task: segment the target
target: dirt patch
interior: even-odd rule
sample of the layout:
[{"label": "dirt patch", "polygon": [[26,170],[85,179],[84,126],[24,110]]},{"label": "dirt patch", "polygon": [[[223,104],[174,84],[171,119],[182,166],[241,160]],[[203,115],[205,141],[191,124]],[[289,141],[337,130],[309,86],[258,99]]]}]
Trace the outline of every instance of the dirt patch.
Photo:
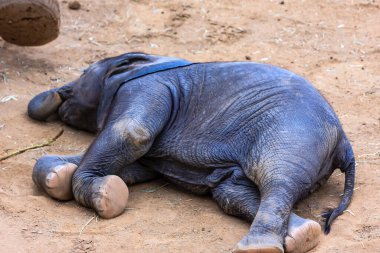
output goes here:
[{"label": "dirt patch", "polygon": [[[58,202],[49,198],[33,184],[30,173],[36,158],[48,153],[69,154],[83,152],[94,137],[87,133],[70,128],[59,123],[39,123],[26,117],[26,104],[37,93],[63,84],[79,76],[84,68],[91,62],[130,51],[138,51],[180,57],[194,61],[237,60],[249,60],[282,66],[304,76],[314,84],[334,107],[353,146],[358,164],[355,197],[348,210],[333,223],[331,234],[324,237],[314,252],[380,252],[380,205],[378,199],[380,188],[380,24],[380,2],[357,0],[349,1],[239,1],[222,0],[218,1],[171,1],[123,0],[97,1],[82,0],[80,10],[70,10],[67,1],[61,1],[62,18],[61,33],[58,39],[42,47],[24,48],[7,44],[0,39],[0,100],[7,97],[0,105],[0,157],[30,146],[44,143],[55,136],[62,127],[66,131],[52,145],[34,149],[0,162],[0,248],[5,252],[145,252],[230,252],[235,244],[247,233],[250,225],[239,219],[225,215],[210,198],[197,196],[179,190],[161,180],[130,187],[130,199],[126,213],[112,220],[98,219],[91,210],[78,206],[74,201]],[[323,188],[295,207],[298,214],[321,222],[320,213],[325,207],[336,207],[343,189],[343,176],[337,171]]]},{"label": "dirt patch", "polygon": [[378,226],[367,225],[363,225],[362,228],[356,230],[355,232],[357,236],[357,238],[356,239],[361,241],[362,240],[369,240],[373,239],[380,238],[380,227]]}]

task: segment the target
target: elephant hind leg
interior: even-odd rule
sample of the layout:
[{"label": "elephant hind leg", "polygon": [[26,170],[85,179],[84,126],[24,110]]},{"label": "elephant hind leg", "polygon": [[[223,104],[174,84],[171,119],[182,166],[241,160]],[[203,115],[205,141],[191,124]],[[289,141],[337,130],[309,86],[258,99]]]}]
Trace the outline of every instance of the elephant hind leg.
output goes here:
[{"label": "elephant hind leg", "polygon": [[250,253],[259,253],[263,252],[272,253],[280,253],[284,252],[284,238],[286,237],[288,221],[293,203],[288,190],[287,191],[280,185],[271,191],[261,191],[261,201],[257,212],[248,234],[238,243],[235,253],[243,253],[241,252]]},{"label": "elephant hind leg", "polygon": [[[253,221],[259,209],[260,203],[260,193],[258,187],[249,179],[245,176],[241,170],[236,169],[230,177],[226,179],[211,190],[213,197],[217,202],[224,212],[231,215],[240,217],[250,222]],[[291,212],[288,224],[284,247],[286,252],[293,253],[297,253],[306,252],[313,248],[318,244],[320,236],[322,232],[320,225],[316,222],[311,220],[302,218]],[[259,244],[254,245],[250,243],[245,244],[241,242],[238,244],[234,252],[245,252],[282,252],[282,249],[279,248],[272,245],[264,245],[262,240]]]},{"label": "elephant hind leg", "polygon": [[254,183],[246,177],[240,169],[236,169],[231,176],[219,184],[214,188],[211,189],[212,195],[224,212],[230,215],[240,217],[248,221],[248,222],[252,222],[258,210],[260,203],[260,194],[258,189]]},{"label": "elephant hind leg", "polygon": [[287,235],[285,238],[285,252],[294,253],[301,253],[306,252],[312,249],[319,243],[320,239],[320,235],[322,234],[322,230],[320,224],[314,221],[309,219],[305,219],[293,213],[292,212],[289,219]]}]

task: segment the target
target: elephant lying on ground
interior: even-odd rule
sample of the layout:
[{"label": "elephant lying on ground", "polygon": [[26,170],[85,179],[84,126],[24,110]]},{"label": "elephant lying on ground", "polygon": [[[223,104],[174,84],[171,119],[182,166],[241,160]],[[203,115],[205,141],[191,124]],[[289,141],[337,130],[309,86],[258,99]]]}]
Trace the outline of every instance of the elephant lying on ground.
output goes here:
[{"label": "elephant lying on ground", "polygon": [[73,198],[82,205],[92,208],[103,218],[112,218],[124,212],[128,197],[127,185],[151,180],[159,176],[163,176],[177,185],[199,194],[210,193],[224,211],[229,214],[242,217],[252,222],[249,233],[237,244],[235,252],[290,252],[304,252],[316,246],[321,230],[319,224],[291,213],[294,204],[324,183],[336,167],[345,173],[345,186],[342,200],[337,208],[325,212],[325,234],[329,232],[331,224],[348,206],[352,197],[354,184],[355,164],[352,148],[333,110],[320,94],[304,79],[288,71],[272,66],[247,62],[227,62],[193,63],[181,59],[137,53],[128,53],[117,57],[105,59],[90,66],[79,79],[64,86],[39,94],[29,103],[28,112],[33,119],[44,120],[58,116],[64,122],[76,128],[96,132],[97,136],[84,155],[70,156],[45,156],[38,160],[33,171],[33,181],[52,197],[59,200],[68,200]]}]

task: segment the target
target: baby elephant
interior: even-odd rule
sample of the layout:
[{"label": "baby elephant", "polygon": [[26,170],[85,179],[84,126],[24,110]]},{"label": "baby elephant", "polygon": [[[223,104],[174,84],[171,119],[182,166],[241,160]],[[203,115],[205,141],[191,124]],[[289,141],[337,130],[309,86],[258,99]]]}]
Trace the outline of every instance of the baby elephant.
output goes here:
[{"label": "baby elephant", "polygon": [[37,161],[33,171],[33,181],[52,197],[59,200],[68,200],[73,198],[82,205],[92,208],[103,218],[112,218],[123,213],[127,205],[128,193],[127,185],[147,181],[162,176],[175,184],[198,194],[209,193],[226,213],[241,217],[252,222],[249,232],[235,247],[235,252],[305,252],[317,245],[321,229],[318,223],[298,216],[291,212],[295,203],[325,183],[336,167],[345,173],[345,185],[342,200],[338,207],[324,213],[325,222],[324,233],[329,233],[332,221],[347,208],[353,195],[355,164],[352,148],[333,110],[312,85],[298,75],[274,66],[247,62],[226,62],[192,63],[182,59],[137,53],[128,53],[120,56],[105,59],[91,65],[80,78],[61,87],[41,93],[32,99],[28,107],[28,116],[42,121],[57,117],[72,127],[98,133],[95,139],[84,155],[68,156],[44,156]]}]

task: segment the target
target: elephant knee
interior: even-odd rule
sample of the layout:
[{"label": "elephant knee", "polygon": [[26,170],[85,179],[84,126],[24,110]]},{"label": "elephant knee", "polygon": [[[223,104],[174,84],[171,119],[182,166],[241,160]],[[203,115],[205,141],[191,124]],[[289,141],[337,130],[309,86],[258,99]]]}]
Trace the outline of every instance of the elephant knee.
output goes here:
[{"label": "elephant knee", "polygon": [[128,142],[131,145],[136,148],[143,148],[143,147],[148,145],[153,141],[153,137],[149,129],[144,126],[136,120],[132,119],[123,119],[118,121],[113,125],[112,129],[116,137],[116,138],[120,138],[124,141]]}]

